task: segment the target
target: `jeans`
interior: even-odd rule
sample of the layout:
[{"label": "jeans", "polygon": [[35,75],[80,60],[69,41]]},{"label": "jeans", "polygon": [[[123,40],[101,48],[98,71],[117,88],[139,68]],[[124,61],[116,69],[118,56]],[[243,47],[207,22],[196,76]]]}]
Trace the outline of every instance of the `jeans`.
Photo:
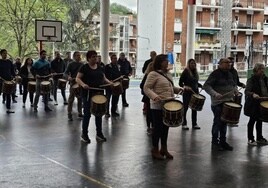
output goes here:
[{"label": "jeans", "polygon": [[[70,91],[68,101],[68,108],[67,106],[68,115],[72,114],[72,110],[73,104],[75,98],[75,94],[73,89],[74,88],[70,87]],[[78,113],[81,114],[82,114],[82,100],[81,96],[79,97],[77,97],[77,105]]]},{"label": "jeans", "polygon": [[[39,101],[39,99],[41,92],[40,86],[42,81],[39,79],[37,79],[36,82],[36,92],[34,100],[34,108],[35,108],[39,107],[37,106]],[[45,108],[48,107],[48,102],[49,94],[43,94],[43,96]]]},{"label": "jeans", "polygon": [[110,89],[106,89],[107,104],[106,113],[109,114],[110,106],[110,100],[112,97],[111,106],[111,111],[112,115],[114,113],[116,113],[119,99],[119,95],[114,95],[112,94],[112,90]]},{"label": "jeans", "polygon": [[248,140],[254,140],[254,137],[253,132],[255,121],[256,123],[256,128],[257,140],[259,140],[263,138],[262,133],[262,121],[257,118],[252,117],[251,116],[247,125],[248,129],[247,131],[248,135]]},{"label": "jeans", "polygon": [[[188,108],[190,101],[191,97],[191,93],[190,95],[188,94],[184,94],[183,97],[183,105],[184,109],[183,114],[183,125],[187,125],[187,114]],[[197,124],[197,111],[193,110],[192,111],[191,117],[192,121],[192,126],[198,125]]]},{"label": "jeans", "polygon": [[164,126],[163,119],[162,110],[152,109],[151,108],[153,122],[154,128],[152,135],[152,143],[154,148],[158,148],[159,140],[161,140],[161,144],[162,148],[163,146],[165,147],[167,146],[167,142],[169,127],[165,125]]},{"label": "jeans", "polygon": [[[28,88],[27,90],[28,84],[28,82],[25,82],[22,84],[23,88],[23,103],[25,103],[27,98],[28,92]],[[33,102],[33,98],[34,94],[33,93],[29,93],[31,105]]]},{"label": "jeans", "polygon": [[211,106],[212,111],[214,115],[212,130],[212,143],[214,144],[218,144],[218,142],[222,143],[226,142],[226,138],[227,124],[221,120],[221,116],[223,105],[224,104],[218,104],[220,105]]},{"label": "jeans", "polygon": [[122,97],[122,104],[126,104],[127,103],[126,98],[126,89],[124,89],[122,95],[121,93]]},{"label": "jeans", "polygon": [[[57,101],[57,95],[58,83],[58,79],[53,79],[53,92],[54,100]],[[65,89],[61,89],[61,93],[64,100],[65,102],[66,100],[66,96]]]},{"label": "jeans", "polygon": [[[82,122],[82,134],[87,135],[88,133],[88,128],[91,115],[90,108],[91,101],[91,97],[87,98],[88,97],[83,96],[83,108],[84,114]],[[102,134],[102,116],[95,116],[95,122],[97,135]]]}]

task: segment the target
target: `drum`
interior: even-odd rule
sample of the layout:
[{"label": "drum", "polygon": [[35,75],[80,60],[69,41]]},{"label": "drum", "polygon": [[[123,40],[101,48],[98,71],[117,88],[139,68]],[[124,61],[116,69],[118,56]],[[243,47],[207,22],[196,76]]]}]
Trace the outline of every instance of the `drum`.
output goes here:
[{"label": "drum", "polygon": [[260,119],[265,122],[268,122],[268,101],[262,101],[260,104]]},{"label": "drum", "polygon": [[36,82],[34,81],[29,81],[27,87],[28,92],[30,93],[34,93],[36,90]]},{"label": "drum", "polygon": [[242,99],[242,95],[243,95],[240,91],[238,94],[234,96],[234,102],[238,104],[241,104]]},{"label": "drum", "polygon": [[125,90],[129,88],[129,78],[123,78],[122,80],[122,84],[123,90]]},{"label": "drum", "polygon": [[65,89],[66,88],[67,80],[63,79],[58,79],[58,86],[57,84],[58,89]]},{"label": "drum", "polygon": [[15,76],[16,83],[21,84],[22,83],[22,79],[21,76],[17,75],[18,76]]},{"label": "drum", "polygon": [[2,87],[2,92],[6,94],[11,94],[15,92],[16,88],[16,82],[12,81],[4,81]]},{"label": "drum", "polygon": [[81,88],[78,83],[75,83],[71,88],[74,93],[74,94],[77,98],[80,97],[81,97]]},{"label": "drum", "polygon": [[50,81],[42,81],[40,85],[41,94],[49,94],[51,90],[51,85]]},{"label": "drum", "polygon": [[192,94],[189,104],[189,106],[192,110],[201,111],[203,107],[206,97],[200,94]]},{"label": "drum", "polygon": [[113,83],[112,88],[112,94],[115,95],[119,95],[123,93],[123,88],[121,82],[117,81],[118,82]]},{"label": "drum", "polygon": [[225,102],[223,105],[221,116],[221,120],[227,123],[232,124],[238,124],[239,122],[240,115],[242,107],[242,105],[232,102]]},{"label": "drum", "polygon": [[90,110],[93,115],[98,116],[103,116],[106,112],[107,98],[103,95],[94,95],[91,99],[91,106]]},{"label": "drum", "polygon": [[163,111],[163,122],[166,126],[173,127],[177,127],[181,125],[183,120],[183,106],[182,102],[181,102],[177,100],[169,100],[171,101],[167,101],[163,106],[162,113]]}]

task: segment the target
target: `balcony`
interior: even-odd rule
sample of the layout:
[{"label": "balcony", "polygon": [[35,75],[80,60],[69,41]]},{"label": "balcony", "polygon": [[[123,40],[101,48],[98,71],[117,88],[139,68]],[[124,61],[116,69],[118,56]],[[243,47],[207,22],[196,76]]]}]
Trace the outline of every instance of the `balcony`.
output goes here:
[{"label": "balcony", "polygon": [[249,11],[249,13],[253,12],[256,11],[254,12],[259,12],[264,11],[264,3],[256,2],[252,2],[254,3],[250,2],[244,1],[235,2],[235,0],[232,7],[232,11],[233,10],[238,13],[240,11]]},{"label": "balcony", "polygon": [[213,41],[209,41],[202,40],[198,41],[195,44],[195,50],[198,51],[205,51],[203,50],[210,51],[220,51],[221,49],[221,43],[217,40]]},{"label": "balcony", "polygon": [[181,43],[178,41],[176,40],[174,41],[173,52],[177,53],[181,53],[182,49],[181,51]]},{"label": "balcony", "polygon": [[233,21],[232,25],[232,29],[230,30],[235,31],[241,31],[245,32],[250,35],[251,34],[254,32],[263,32],[262,22],[261,24],[261,22],[258,22],[255,24],[242,23],[237,21]]},{"label": "balcony", "polygon": [[[231,52],[242,52],[246,55],[247,54],[249,49],[249,45],[245,43],[243,44],[238,44],[232,43],[231,46]],[[263,43],[253,43],[253,49],[252,47],[253,52],[263,52],[263,45],[264,47]]]},{"label": "balcony", "polygon": [[220,0],[197,0],[196,2],[196,6],[198,7],[205,8],[221,8],[222,4]]},{"label": "balcony", "polygon": [[268,23],[264,23],[263,28],[263,35],[268,35]]},{"label": "balcony", "polygon": [[181,33],[182,31],[182,25],[181,21],[175,21],[174,26],[174,32],[177,33]]},{"label": "balcony", "polygon": [[175,3],[175,10],[182,10],[183,8],[183,0],[176,0]]}]

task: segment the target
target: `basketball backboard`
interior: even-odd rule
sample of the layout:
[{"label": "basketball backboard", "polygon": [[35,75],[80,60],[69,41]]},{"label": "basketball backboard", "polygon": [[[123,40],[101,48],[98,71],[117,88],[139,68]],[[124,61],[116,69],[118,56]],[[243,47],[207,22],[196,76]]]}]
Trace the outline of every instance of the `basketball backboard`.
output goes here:
[{"label": "basketball backboard", "polygon": [[49,20],[35,20],[35,37],[36,41],[40,41],[55,42],[62,42],[62,23],[61,21]]}]

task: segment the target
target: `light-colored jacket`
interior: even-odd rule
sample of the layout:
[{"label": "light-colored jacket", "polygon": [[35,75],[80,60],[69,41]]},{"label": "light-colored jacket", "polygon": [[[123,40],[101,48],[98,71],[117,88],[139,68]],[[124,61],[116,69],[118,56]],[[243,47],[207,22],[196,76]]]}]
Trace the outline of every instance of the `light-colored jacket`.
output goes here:
[{"label": "light-colored jacket", "polygon": [[[169,80],[160,74],[154,71],[153,71],[149,73],[143,88],[144,89],[144,93],[150,98],[151,108],[152,109],[162,109],[162,108],[164,101],[164,99],[169,99],[173,97],[174,97],[174,93],[178,93],[180,92],[180,88],[178,87],[174,87]],[[161,101],[155,101],[153,100],[157,97],[160,96],[163,100]],[[171,74],[168,73],[167,76],[171,81],[172,79],[172,78]]]}]

